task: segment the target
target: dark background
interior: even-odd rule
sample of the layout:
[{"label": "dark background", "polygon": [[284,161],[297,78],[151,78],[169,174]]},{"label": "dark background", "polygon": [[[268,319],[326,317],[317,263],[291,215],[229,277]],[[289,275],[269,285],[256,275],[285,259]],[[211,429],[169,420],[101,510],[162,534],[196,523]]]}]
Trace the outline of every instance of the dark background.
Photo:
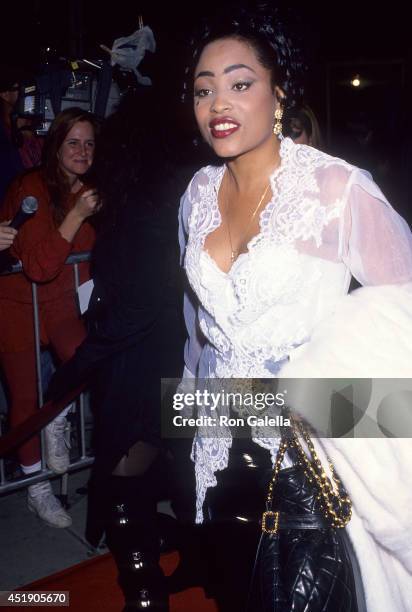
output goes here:
[{"label": "dark background", "polygon": [[[410,218],[410,205],[412,190],[410,85],[412,81],[412,46],[407,3],[395,2],[350,2],[288,2],[287,6],[300,16],[311,68],[307,84],[307,100],[319,118],[327,151],[368,169],[397,208]],[[179,2],[164,4],[155,0],[100,2],[92,0],[27,0],[13,3],[9,0],[7,8],[2,7],[0,46],[2,64],[12,62],[34,70],[44,59],[44,48],[51,47],[56,57],[97,59],[106,56],[99,46],[102,42],[111,48],[114,38],[128,35],[137,29],[139,13],[154,32],[158,49],[153,57],[146,57],[141,67],[142,72],[164,82],[165,104],[176,104],[178,120],[189,124],[191,120],[178,103],[185,63],[185,47],[192,24],[198,16],[214,8],[219,9],[225,1]],[[359,73],[365,85],[357,89],[350,86],[350,80]]]}]

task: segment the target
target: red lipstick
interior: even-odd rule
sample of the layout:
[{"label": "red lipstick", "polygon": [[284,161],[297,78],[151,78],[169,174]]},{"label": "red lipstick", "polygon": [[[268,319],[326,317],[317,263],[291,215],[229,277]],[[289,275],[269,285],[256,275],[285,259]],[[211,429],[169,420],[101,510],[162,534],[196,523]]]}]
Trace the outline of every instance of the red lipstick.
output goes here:
[{"label": "red lipstick", "polygon": [[220,117],[212,120],[209,124],[209,128],[211,129],[211,133],[214,138],[224,138],[229,136],[238,130],[240,126],[240,124],[229,117]]}]

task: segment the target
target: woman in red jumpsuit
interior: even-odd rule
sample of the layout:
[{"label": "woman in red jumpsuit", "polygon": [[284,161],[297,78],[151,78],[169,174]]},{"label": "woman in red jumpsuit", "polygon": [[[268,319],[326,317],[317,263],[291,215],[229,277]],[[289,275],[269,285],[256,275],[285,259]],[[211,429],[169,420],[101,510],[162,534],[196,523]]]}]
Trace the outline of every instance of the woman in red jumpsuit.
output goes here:
[{"label": "woman in red jumpsuit", "polygon": [[[67,257],[73,253],[92,250],[96,234],[88,219],[96,212],[98,200],[95,190],[86,187],[82,180],[92,164],[95,146],[96,122],[92,115],[79,108],[70,108],[61,112],[52,123],[45,142],[43,166],[16,179],[10,186],[0,213],[0,221],[12,219],[26,196],[35,196],[38,201],[38,210],[20,229],[10,250],[11,254],[22,262],[23,273],[0,277],[0,362],[7,380],[11,400],[10,424],[13,428],[37,410],[37,393],[31,281],[38,283],[41,344],[50,347],[61,362],[71,357],[86,335],[84,325],[79,316],[76,304],[72,268],[64,264]],[[72,520],[52,492],[50,482],[46,480],[28,487],[28,507],[52,527],[68,527]],[[46,459],[50,468],[61,473],[67,469],[68,455],[64,439],[66,416],[61,416],[46,428]],[[23,472],[30,475],[41,468],[39,437],[34,436],[19,448],[19,458]],[[87,280],[89,276],[88,263],[79,264],[80,282]]]}]

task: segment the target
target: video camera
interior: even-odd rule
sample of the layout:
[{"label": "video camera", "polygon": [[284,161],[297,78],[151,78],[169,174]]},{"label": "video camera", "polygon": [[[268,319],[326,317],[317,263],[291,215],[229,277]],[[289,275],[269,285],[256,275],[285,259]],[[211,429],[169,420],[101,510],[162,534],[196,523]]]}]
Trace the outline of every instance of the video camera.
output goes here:
[{"label": "video camera", "polygon": [[108,61],[100,60],[93,61],[83,60],[70,61],[62,58],[59,63],[44,65],[34,78],[21,84],[15,114],[20,118],[26,118],[31,120],[32,129],[39,135],[46,134],[55,116],[62,110],[68,107],[77,106],[91,112],[102,118],[110,114],[120,98],[120,91],[117,83],[113,80],[112,67]]}]

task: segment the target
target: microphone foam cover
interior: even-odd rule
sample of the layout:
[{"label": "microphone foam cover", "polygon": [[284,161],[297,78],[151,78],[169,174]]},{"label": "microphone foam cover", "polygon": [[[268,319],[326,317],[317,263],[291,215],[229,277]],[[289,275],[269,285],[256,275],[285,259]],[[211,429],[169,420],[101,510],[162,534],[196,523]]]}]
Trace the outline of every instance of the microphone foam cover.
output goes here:
[{"label": "microphone foam cover", "polygon": [[21,208],[25,214],[32,214],[36,212],[38,208],[38,199],[33,196],[28,196],[23,199],[21,206]]}]

